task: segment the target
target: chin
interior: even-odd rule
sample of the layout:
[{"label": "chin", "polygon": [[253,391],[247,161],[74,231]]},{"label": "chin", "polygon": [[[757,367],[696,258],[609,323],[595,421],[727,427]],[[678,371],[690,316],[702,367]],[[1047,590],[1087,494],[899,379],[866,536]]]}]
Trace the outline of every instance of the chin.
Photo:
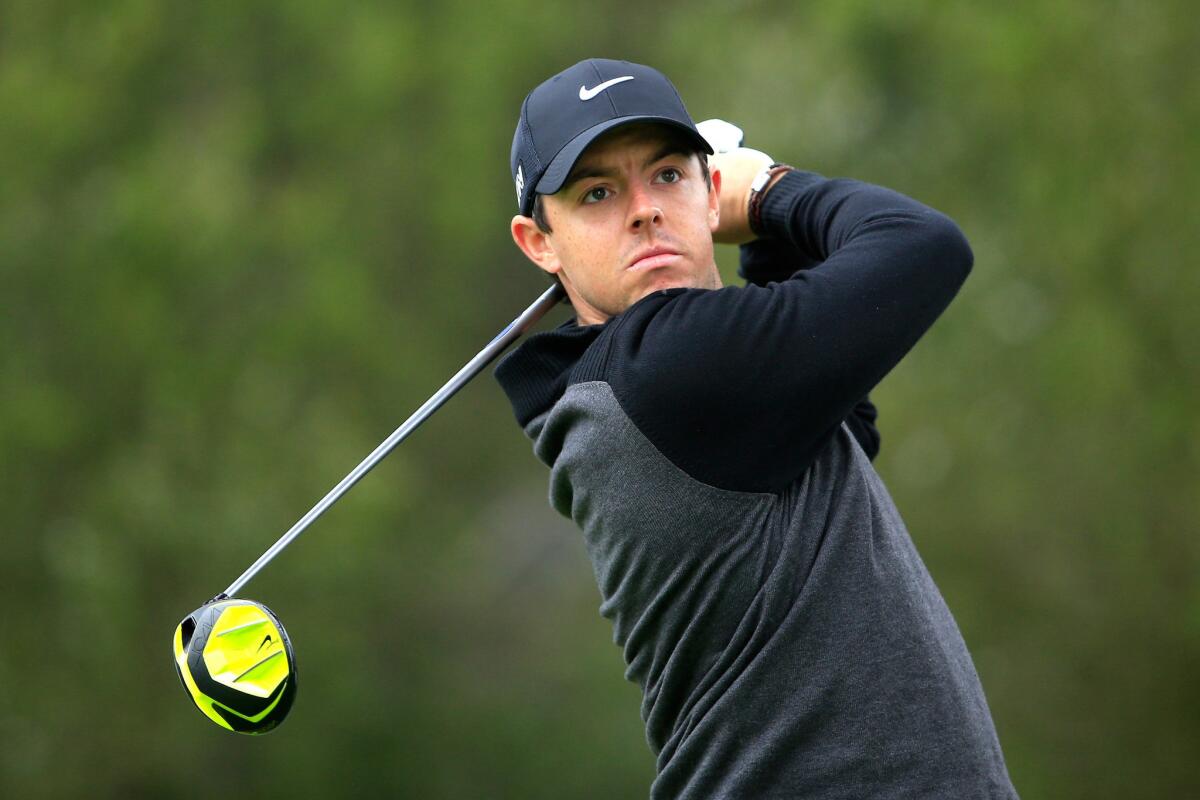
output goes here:
[{"label": "chin", "polygon": [[648,292],[674,288],[707,288],[702,276],[673,273],[665,270],[658,274],[654,274],[648,282]]},{"label": "chin", "polygon": [[675,279],[677,280],[657,280],[648,282],[638,289],[631,297],[630,302],[624,307],[627,308],[649,295],[662,290],[678,288],[692,288],[691,284],[683,280]]},{"label": "chin", "polygon": [[715,279],[711,276],[677,272],[665,269],[660,269],[649,273],[636,291],[626,308],[656,291],[679,288],[696,288],[713,289],[722,287],[719,277]]}]

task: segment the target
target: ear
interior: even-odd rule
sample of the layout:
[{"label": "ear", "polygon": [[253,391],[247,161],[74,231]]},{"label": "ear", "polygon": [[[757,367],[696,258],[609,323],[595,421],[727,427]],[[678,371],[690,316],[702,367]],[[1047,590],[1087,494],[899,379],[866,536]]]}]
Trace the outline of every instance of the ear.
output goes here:
[{"label": "ear", "polygon": [[557,274],[563,269],[548,235],[538,227],[532,217],[517,215],[511,219],[511,234],[516,245],[536,266],[550,274]]},{"label": "ear", "polygon": [[722,177],[719,169],[712,169],[710,172],[712,184],[708,193],[708,202],[709,208],[708,215],[708,219],[710,230],[714,233],[718,230],[720,223],[720,195],[721,181]]}]

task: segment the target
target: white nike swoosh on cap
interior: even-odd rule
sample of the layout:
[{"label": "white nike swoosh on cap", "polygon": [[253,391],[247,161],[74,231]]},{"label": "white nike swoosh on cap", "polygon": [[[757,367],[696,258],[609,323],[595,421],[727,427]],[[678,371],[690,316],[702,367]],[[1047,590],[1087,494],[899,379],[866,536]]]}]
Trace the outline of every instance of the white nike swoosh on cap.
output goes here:
[{"label": "white nike swoosh on cap", "polygon": [[585,101],[590,100],[609,87],[618,83],[634,79],[634,76],[625,76],[606,81],[598,85],[592,89],[588,89],[582,84],[579,91],[579,96],[580,100]]}]

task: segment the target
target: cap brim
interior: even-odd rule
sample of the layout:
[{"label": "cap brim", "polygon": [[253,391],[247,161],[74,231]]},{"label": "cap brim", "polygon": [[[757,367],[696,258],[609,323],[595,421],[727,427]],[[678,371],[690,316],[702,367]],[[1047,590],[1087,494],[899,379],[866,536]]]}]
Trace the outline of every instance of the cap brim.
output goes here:
[{"label": "cap brim", "polygon": [[707,141],[697,130],[682,123],[677,119],[655,116],[637,115],[607,120],[585,130],[565,145],[554,157],[535,187],[537,192],[543,194],[553,194],[560,190],[575,163],[586,148],[596,139],[613,128],[637,122],[651,122],[665,124],[687,134],[702,152],[712,154],[713,150]]}]

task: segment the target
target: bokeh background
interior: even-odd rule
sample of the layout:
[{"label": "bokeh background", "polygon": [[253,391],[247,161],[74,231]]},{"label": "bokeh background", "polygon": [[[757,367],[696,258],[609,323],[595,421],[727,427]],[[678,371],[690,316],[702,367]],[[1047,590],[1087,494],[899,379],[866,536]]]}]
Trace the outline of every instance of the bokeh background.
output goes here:
[{"label": "bokeh background", "polygon": [[[947,314],[875,392],[884,444],[877,463],[975,658],[1016,786],[1026,798],[1179,798],[1200,793],[1200,473],[1197,189],[1200,185],[1200,40],[1192,6],[1179,2],[845,3],[678,2],[559,6],[533,2],[41,2],[0,2],[0,537],[0,797],[209,797],[609,798],[646,796],[654,765],[638,714],[640,694],[623,674],[578,531],[548,508],[546,479],[490,371],[470,385],[255,581],[246,592],[279,612],[297,646],[302,684],[291,719],[267,738],[235,737],[204,721],[178,687],[168,641],[180,617],[223,588],[547,284],[508,240],[514,197],[507,159],[519,103],[531,86],[582,57],[601,55],[651,63],[673,78],[696,120],[717,116],[741,122],[751,144],[807,169],[885,184],[949,213],[976,250],[976,269]],[[736,250],[718,253],[726,282],[736,282]]]}]

